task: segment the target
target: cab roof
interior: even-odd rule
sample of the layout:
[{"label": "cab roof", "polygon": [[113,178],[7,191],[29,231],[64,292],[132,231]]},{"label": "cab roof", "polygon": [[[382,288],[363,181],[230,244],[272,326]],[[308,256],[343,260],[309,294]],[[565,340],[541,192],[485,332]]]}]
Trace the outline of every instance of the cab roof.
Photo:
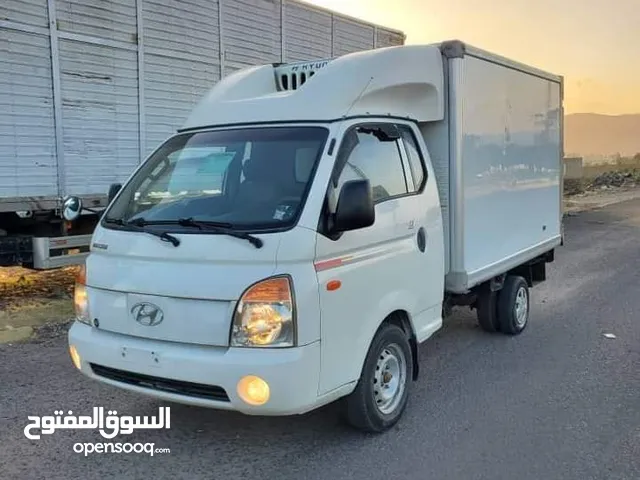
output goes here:
[{"label": "cab roof", "polygon": [[215,85],[194,108],[181,130],[252,123],[279,122],[324,121],[329,122],[347,117],[364,116],[387,116],[411,119],[420,122],[441,120],[444,116],[444,80],[442,52],[439,45],[404,45],[352,53],[336,58],[289,64],[264,65],[246,68],[229,75]]}]

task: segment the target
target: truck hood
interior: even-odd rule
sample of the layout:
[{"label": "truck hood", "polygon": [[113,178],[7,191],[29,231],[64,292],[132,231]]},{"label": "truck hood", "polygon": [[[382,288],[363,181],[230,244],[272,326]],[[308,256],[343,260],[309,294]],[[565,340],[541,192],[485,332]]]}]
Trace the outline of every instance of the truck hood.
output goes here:
[{"label": "truck hood", "polygon": [[[92,324],[99,329],[124,335],[122,341],[125,346],[127,335],[163,341],[226,347],[229,343],[231,322],[237,301],[249,286],[271,276],[285,267],[286,271],[300,279],[298,292],[303,299],[317,298],[317,285],[303,281],[312,277],[313,268],[311,260],[315,250],[315,232],[299,226],[287,232],[258,235],[264,242],[262,248],[258,249],[246,240],[218,234],[175,234],[182,241],[177,248],[147,233],[107,230],[99,227],[94,234],[91,253],[86,261],[87,299]],[[319,333],[314,331],[309,336],[315,339]],[[303,306],[311,302],[302,300]]]},{"label": "truck hood", "polygon": [[109,230],[98,227],[92,240],[91,254],[87,259],[87,285],[92,288],[120,292],[178,298],[227,301],[237,300],[249,285],[273,274],[277,266],[276,261],[281,234],[257,235],[265,242],[259,250],[248,241],[224,235],[194,234],[174,234],[181,242],[178,248],[147,233]]}]

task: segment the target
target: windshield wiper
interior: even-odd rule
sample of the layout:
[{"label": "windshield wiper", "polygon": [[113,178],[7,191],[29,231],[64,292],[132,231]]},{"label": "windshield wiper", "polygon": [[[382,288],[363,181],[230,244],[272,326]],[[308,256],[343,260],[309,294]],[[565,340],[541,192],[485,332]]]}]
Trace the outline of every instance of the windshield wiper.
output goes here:
[{"label": "windshield wiper", "polygon": [[217,233],[228,235],[233,237],[247,240],[257,248],[263,247],[263,240],[250,234],[234,230],[232,223],[209,221],[200,221],[190,218],[181,218],[177,220],[146,220],[143,218],[139,218],[126,222],[121,219],[106,219],[105,222],[125,227],[132,227],[138,229],[143,232],[149,233],[174,244],[174,246],[178,246],[180,242],[177,238],[165,232],[159,233],[144,229],[145,226],[160,225],[179,225],[185,227],[192,227],[201,230],[208,230]]},{"label": "windshield wiper", "polygon": [[105,218],[105,223],[119,226],[132,229],[135,231],[146,233],[157,237],[166,242],[172,243],[176,247],[180,245],[180,240],[176,237],[166,232],[157,232],[143,228],[149,225],[153,225],[154,222],[147,221],[143,218],[138,218],[131,221],[124,221],[123,219]]},{"label": "windshield wiper", "polygon": [[186,218],[179,218],[177,221],[178,224],[182,226],[193,227],[201,229],[213,226],[228,229],[230,229],[234,226],[230,223],[226,222],[204,221],[195,220],[191,217]]},{"label": "windshield wiper", "polygon": [[233,229],[233,225],[231,223],[210,221],[201,221],[195,220],[191,217],[187,218],[180,218],[175,222],[181,226],[197,228],[201,230],[209,230],[218,233],[228,235],[233,237],[247,240],[257,248],[261,248],[263,245],[262,239],[247,233],[238,231]]}]

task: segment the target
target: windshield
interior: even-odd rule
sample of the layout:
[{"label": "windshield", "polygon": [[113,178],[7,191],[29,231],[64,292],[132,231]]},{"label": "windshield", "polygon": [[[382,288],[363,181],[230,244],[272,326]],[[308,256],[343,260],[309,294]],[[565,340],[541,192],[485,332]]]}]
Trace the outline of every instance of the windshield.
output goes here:
[{"label": "windshield", "polygon": [[291,226],[296,220],[305,200],[318,161],[329,131],[322,127],[268,127],[186,133],[171,138],[154,153],[126,186],[108,211],[105,218],[111,223],[115,221],[174,222],[187,218],[197,221],[223,223],[231,228],[248,229],[265,229]]}]

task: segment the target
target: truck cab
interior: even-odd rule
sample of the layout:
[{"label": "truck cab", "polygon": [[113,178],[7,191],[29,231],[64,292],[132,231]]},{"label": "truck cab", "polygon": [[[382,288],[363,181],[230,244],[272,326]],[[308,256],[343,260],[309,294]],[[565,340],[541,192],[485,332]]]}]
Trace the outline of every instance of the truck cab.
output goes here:
[{"label": "truck cab", "polygon": [[340,399],[347,419],[355,427],[369,431],[384,431],[397,422],[405,408],[411,383],[418,375],[417,347],[442,326],[443,314],[451,298],[464,299],[473,291],[449,292],[446,283],[449,234],[436,172],[423,126],[445,121],[445,61],[439,46],[411,46],[363,52],[328,61],[252,67],[225,78],[196,106],[184,127],[153,152],[112,199],[93,236],[91,251],[75,288],[76,320],[69,332],[70,353],[75,366],[86,375],[107,384],[170,401],[259,415],[299,414]]}]

